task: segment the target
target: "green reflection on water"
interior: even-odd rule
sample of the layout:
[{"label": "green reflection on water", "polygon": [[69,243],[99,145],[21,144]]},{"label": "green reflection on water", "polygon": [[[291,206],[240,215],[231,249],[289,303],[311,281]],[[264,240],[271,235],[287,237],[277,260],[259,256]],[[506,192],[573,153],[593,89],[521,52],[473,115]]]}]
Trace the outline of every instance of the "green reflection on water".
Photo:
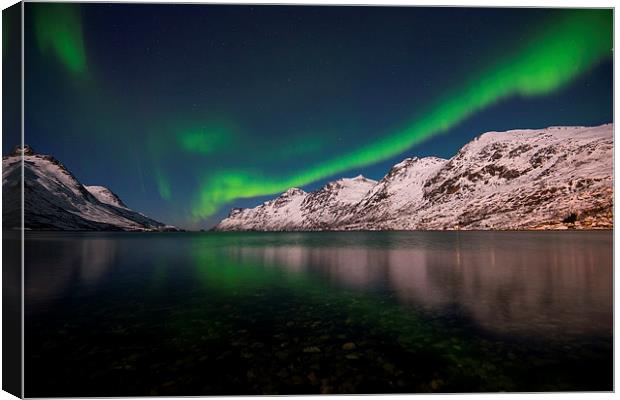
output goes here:
[{"label": "green reflection on water", "polygon": [[[544,333],[532,338],[503,332],[486,332],[458,305],[429,310],[401,303],[394,293],[376,286],[351,289],[329,276],[329,260],[317,256],[334,253],[340,266],[353,243],[364,250],[383,240],[377,251],[394,247],[394,236],[379,236],[366,239],[356,236],[337,242],[338,235],[256,235],[170,236],[169,240],[149,239],[150,248],[136,236],[127,236],[114,250],[105,242],[85,247],[90,261],[96,248],[117,257],[105,258],[111,267],[109,286],[103,279],[97,291],[81,286],[74,287],[75,299],[41,317],[29,317],[28,350],[42,388],[55,395],[147,395],[339,393],[588,390],[610,388],[612,342],[608,336],[584,335],[572,338]],[[441,275],[451,294],[461,290],[454,275]],[[405,262],[412,271],[416,260],[406,252]],[[347,262],[373,262],[379,258],[350,258]],[[293,261],[287,258],[302,248],[304,256]],[[480,286],[480,290],[496,293],[499,286]],[[479,263],[486,258],[469,258],[463,249],[459,256]],[[466,268],[469,278],[476,281],[480,277]],[[493,249],[499,257],[501,247],[497,242]],[[42,268],[48,269],[49,253]],[[434,279],[438,275],[427,275],[421,279]],[[55,242],[50,248],[63,247]],[[76,248],[70,242],[65,249]],[[68,268],[67,277],[75,275]],[[138,253],[136,248],[149,249]]]},{"label": "green reflection on water", "polygon": [[[389,382],[393,390],[425,392],[470,390],[474,391],[549,390],[573,389],[573,382],[561,378],[549,379],[548,367],[556,368],[560,360],[557,353],[546,348],[548,343],[531,343],[507,347],[503,342],[468,331],[469,327],[436,318],[402,305],[395,300],[368,292],[349,290],[327,284],[325,280],[311,274],[285,272],[284,266],[271,261],[267,267],[263,261],[231,254],[229,248],[218,248],[218,240],[214,239],[206,246],[194,246],[191,255],[200,287],[190,307],[173,312],[169,321],[174,336],[189,347],[202,342],[206,347],[219,349],[223,355],[233,347],[235,355],[246,362],[248,371],[278,371],[291,362],[290,371],[282,375],[295,387],[303,383],[309,386],[301,392],[312,391],[342,392],[363,390],[362,378],[367,380],[371,376],[380,381]],[[312,378],[312,369],[329,369],[330,379],[321,383]],[[274,379],[254,379],[257,388],[269,388]],[[295,375],[301,369],[305,373]]]}]

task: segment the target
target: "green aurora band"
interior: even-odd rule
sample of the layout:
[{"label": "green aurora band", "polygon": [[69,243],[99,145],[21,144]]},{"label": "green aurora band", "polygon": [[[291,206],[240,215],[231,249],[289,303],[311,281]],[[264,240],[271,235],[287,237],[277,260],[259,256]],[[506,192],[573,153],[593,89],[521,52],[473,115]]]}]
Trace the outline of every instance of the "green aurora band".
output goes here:
[{"label": "green aurora band", "polygon": [[172,195],[169,181],[166,177],[160,170],[156,169],[155,172],[155,179],[160,197],[165,200],[171,200]]},{"label": "green aurora band", "polygon": [[386,135],[372,143],[359,148],[349,153],[317,164],[300,172],[279,178],[267,177],[259,172],[237,171],[220,171],[205,177],[205,183],[201,188],[198,201],[192,211],[194,219],[200,220],[217,212],[221,206],[236,199],[254,197],[279,193],[291,187],[302,186],[347,170],[372,164],[393,157],[434,136],[444,133],[473,114],[510,96],[534,96],[547,94],[567,84],[581,74],[613,54],[612,15],[611,10],[579,10],[567,12],[526,41],[512,53],[470,79],[466,84],[446,94],[423,114],[414,120],[402,130]]},{"label": "green aurora band", "polygon": [[57,3],[49,3],[45,4],[34,4],[32,8],[33,12],[36,38],[41,52],[44,53],[51,50],[68,69],[73,73],[80,74],[85,72],[87,68],[80,12],[76,5]]},{"label": "green aurora band", "polygon": [[179,146],[185,151],[191,153],[197,153],[205,155],[222,149],[231,144],[233,135],[232,130],[225,127],[214,126],[209,128],[199,127],[185,131],[178,136]]}]

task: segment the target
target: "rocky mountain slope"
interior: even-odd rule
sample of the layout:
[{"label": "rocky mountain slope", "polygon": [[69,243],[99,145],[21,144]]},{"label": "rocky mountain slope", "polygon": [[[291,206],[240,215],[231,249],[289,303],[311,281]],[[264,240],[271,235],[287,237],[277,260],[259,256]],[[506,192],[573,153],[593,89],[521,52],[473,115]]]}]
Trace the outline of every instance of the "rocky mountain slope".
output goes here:
[{"label": "rocky mountain slope", "polygon": [[396,165],[378,182],[363,178],[344,179],[328,184],[317,192],[307,193],[298,188],[290,189],[279,197],[252,209],[235,209],[213,229],[220,230],[352,230],[534,229],[613,228],[613,124],[607,124],[596,127],[552,127],[543,129],[485,133],[464,146],[455,156],[448,160],[432,157],[407,159]]},{"label": "rocky mountain slope", "polygon": [[37,154],[27,146],[23,149],[16,149],[8,156],[3,157],[2,171],[3,179],[3,228],[19,228],[21,221],[20,203],[21,175],[21,165],[22,153],[24,162],[24,220],[26,229],[39,230],[110,230],[143,231],[177,230],[175,227],[166,225],[130,209],[110,190],[101,186],[85,186],[78,182],[68,169],[52,156]]}]

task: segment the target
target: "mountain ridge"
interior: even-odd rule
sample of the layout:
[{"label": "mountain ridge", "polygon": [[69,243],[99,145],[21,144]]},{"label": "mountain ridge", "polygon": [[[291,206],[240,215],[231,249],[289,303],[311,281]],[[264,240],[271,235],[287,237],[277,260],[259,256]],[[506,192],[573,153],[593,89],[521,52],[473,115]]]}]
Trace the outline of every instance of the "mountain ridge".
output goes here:
[{"label": "mountain ridge", "polygon": [[[373,184],[347,189],[357,194],[344,203],[330,202],[338,193],[338,182],[355,182],[351,177],[328,183],[316,191],[307,193],[299,189],[296,196],[270,200],[254,208],[237,209],[214,227],[215,231],[256,230],[261,231],[380,230],[435,230],[458,229],[481,230],[548,229],[611,229],[613,225],[613,127],[611,123],[593,127],[577,126],[557,126],[541,129],[520,129],[501,132],[494,131],[481,134],[465,145],[451,159],[410,157],[393,166],[383,178]],[[279,199],[276,208],[272,202]]]},{"label": "mountain ridge", "polygon": [[3,192],[3,229],[19,229],[21,225],[21,162],[23,158],[24,198],[24,221],[25,229],[32,230],[105,231],[178,231],[176,227],[162,223],[128,208],[116,194],[105,186],[85,186],[57,159],[49,155],[38,154],[27,145],[22,148],[16,147],[8,156],[4,156],[2,160]]}]

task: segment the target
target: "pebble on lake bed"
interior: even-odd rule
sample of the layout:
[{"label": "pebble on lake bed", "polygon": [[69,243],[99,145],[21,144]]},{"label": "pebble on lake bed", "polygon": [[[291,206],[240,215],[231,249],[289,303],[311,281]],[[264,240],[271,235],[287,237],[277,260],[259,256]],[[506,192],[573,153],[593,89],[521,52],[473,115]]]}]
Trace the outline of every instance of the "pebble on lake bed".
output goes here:
[{"label": "pebble on lake bed", "polygon": [[342,349],[345,350],[354,350],[356,347],[355,343],[351,342],[346,342],[348,343],[343,344]]},{"label": "pebble on lake bed", "polygon": [[321,352],[320,348],[319,348],[315,346],[311,346],[309,347],[305,347],[303,350],[304,353],[319,353]]}]

